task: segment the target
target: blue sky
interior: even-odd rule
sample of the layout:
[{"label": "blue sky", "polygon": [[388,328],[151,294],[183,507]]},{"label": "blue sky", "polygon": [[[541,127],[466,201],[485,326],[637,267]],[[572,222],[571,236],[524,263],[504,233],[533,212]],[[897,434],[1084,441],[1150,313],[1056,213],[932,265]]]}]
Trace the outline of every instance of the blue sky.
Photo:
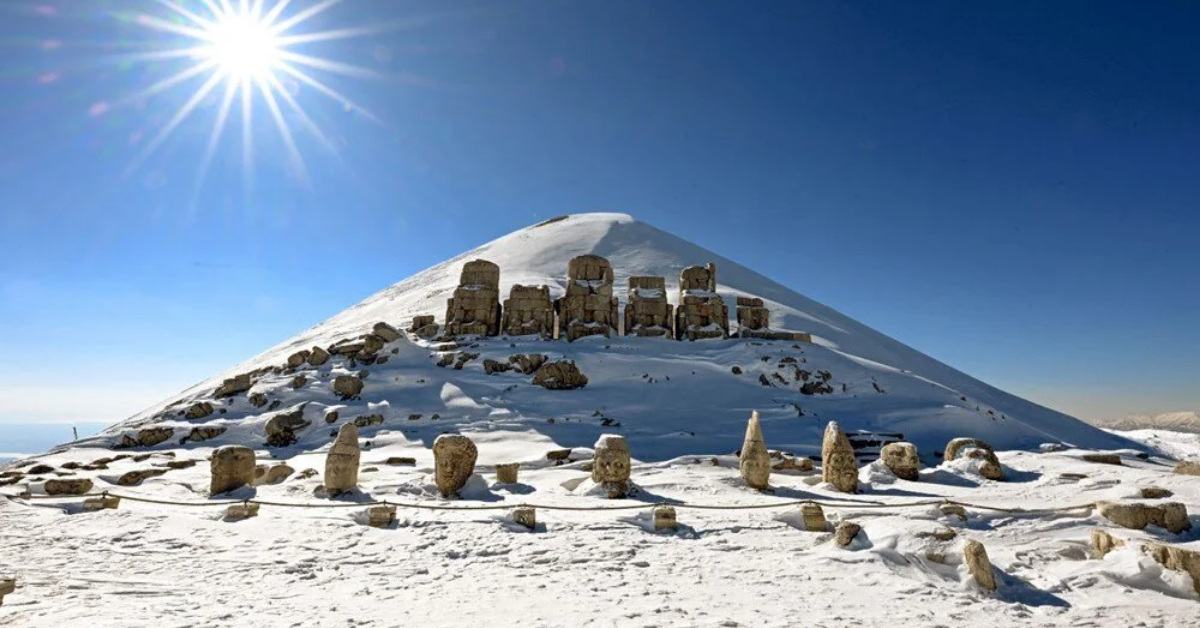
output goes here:
[{"label": "blue sky", "polygon": [[[327,141],[287,114],[308,177],[301,180],[261,98],[253,106],[254,173],[243,171],[240,116],[233,115],[203,181],[197,175],[221,102],[218,89],[130,174],[151,140],[203,82],[203,76],[130,103],[122,99],[190,65],[191,59],[132,60],[121,55],[179,45],[181,37],[149,29],[136,14],[167,18],[169,9],[151,0],[30,0],[0,4],[0,252],[0,422],[117,420],[260,351],[420,269],[539,219],[579,211],[622,211],[726,255],[985,381],[1080,417],[1200,409],[1200,42],[1200,7],[1190,2],[727,2],[715,0],[461,2],[345,0],[297,26],[298,33],[371,25],[377,33],[298,46],[304,53],[370,70],[353,76],[315,69],[310,74],[363,109],[348,106],[294,80],[284,84]],[[294,0],[284,15],[293,15],[316,2]],[[204,12],[203,2],[178,0],[187,9]]]}]

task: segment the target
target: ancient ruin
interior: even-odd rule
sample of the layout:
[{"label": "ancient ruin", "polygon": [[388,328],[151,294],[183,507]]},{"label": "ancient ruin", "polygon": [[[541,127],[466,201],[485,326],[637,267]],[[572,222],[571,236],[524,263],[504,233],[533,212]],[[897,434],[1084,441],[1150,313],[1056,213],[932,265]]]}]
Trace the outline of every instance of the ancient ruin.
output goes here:
[{"label": "ancient ruin", "polygon": [[739,458],[739,467],[740,475],[750,487],[760,490],[767,489],[771,469],[769,453],[762,434],[758,412],[754,411],[749,420]]},{"label": "ancient ruin", "polygon": [[822,449],[822,477],[823,481],[833,485],[836,490],[849,493],[858,493],[858,469],[854,451],[848,439],[836,421],[830,421],[824,434]]},{"label": "ancient ruin", "polygon": [[1192,528],[1185,504],[1178,502],[1168,502],[1153,504],[1134,502],[1097,501],[1095,505],[1098,514],[1108,520],[1123,527],[1140,530],[1152,525],[1162,528],[1176,535]]},{"label": "ancient ruin", "polygon": [[256,466],[254,450],[243,446],[228,445],[216,449],[212,455],[211,464],[210,494],[215,495],[253,484]]},{"label": "ancient ruin", "polygon": [[358,427],[353,423],[347,423],[340,427],[336,438],[327,454],[324,481],[324,487],[331,497],[357,488],[359,467],[361,452],[358,440]]},{"label": "ancient ruin", "polygon": [[434,315],[420,315],[414,317],[408,330],[411,333],[423,338],[433,337],[437,335],[439,328],[435,321]]},{"label": "ancient ruin", "polygon": [[554,305],[547,286],[525,286],[517,284],[511,287],[509,298],[504,301],[501,330],[507,335],[518,336],[536,334],[545,339],[553,338],[555,319]]},{"label": "ancient ruin", "polygon": [[557,316],[557,337],[572,341],[582,337],[593,335],[611,336],[618,326],[618,300],[613,296],[614,278],[613,268],[607,259],[594,255],[583,255],[571,259],[568,263],[566,294],[555,301],[554,305]]},{"label": "ancient ruin", "polygon": [[607,434],[601,436],[594,446],[595,451],[591,475],[592,481],[604,488],[609,499],[625,498],[630,491],[631,458],[628,443],[623,436]]},{"label": "ancient ruin", "polygon": [[466,436],[454,434],[444,434],[437,437],[432,448],[435,460],[435,482],[439,491],[443,497],[457,497],[473,473],[478,452],[474,443]]},{"label": "ancient ruin", "polygon": [[759,337],[755,334],[769,330],[769,312],[761,298],[755,298],[738,296],[736,300],[736,315],[738,326],[738,337],[742,338]]},{"label": "ancient ruin", "polygon": [[917,448],[914,444],[906,442],[894,442],[886,444],[881,450],[880,458],[889,470],[898,478],[911,481],[919,481],[919,474],[920,462]]},{"label": "ancient ruin", "polygon": [[624,310],[624,334],[642,337],[674,337],[673,327],[674,307],[668,302],[664,277],[634,276],[629,278],[628,301]]},{"label": "ancient ruin", "polygon": [[459,285],[447,303],[447,310],[445,322],[445,332],[450,335],[469,334],[484,336],[495,336],[499,334],[502,315],[499,299],[500,268],[495,264],[485,260],[474,260],[464,264],[460,277]]},{"label": "ancient ruin", "polygon": [[703,266],[692,266],[681,270],[679,285],[679,304],[676,310],[675,335],[677,339],[697,340],[707,338],[723,338],[728,336],[728,309],[723,300],[717,293],[716,267],[711,262]]}]

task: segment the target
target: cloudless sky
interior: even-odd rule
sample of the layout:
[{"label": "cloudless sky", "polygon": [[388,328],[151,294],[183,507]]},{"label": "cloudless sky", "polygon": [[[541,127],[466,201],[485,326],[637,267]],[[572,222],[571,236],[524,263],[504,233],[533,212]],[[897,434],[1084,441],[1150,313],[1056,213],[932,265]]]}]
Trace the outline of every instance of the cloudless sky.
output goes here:
[{"label": "cloudless sky", "polygon": [[[498,236],[548,217],[582,211],[622,211],[738,261],[985,381],[1083,418],[1200,409],[1200,6],[1193,2],[1026,1],[512,0],[485,2],[346,0],[296,26],[296,33],[371,26],[363,36],[298,45],[295,50],[371,72],[307,71],[366,112],[290,78],[281,82],[326,139],[324,143],[280,100],[308,176],[299,175],[261,97],[253,105],[253,170],[248,176],[242,158],[240,111],[236,107],[204,178],[197,176],[222,101],[218,88],[140,165],[139,156],[204,81],[202,75],[148,97],[127,97],[195,63],[190,59],[130,59],[129,54],[179,45],[183,37],[150,29],[137,14],[168,18],[169,8],[151,0],[4,0],[0,13],[0,422],[117,420],[276,344],[395,281]],[[314,6],[313,0],[292,0],[285,17]],[[190,11],[206,12],[201,0],[176,0]]]}]

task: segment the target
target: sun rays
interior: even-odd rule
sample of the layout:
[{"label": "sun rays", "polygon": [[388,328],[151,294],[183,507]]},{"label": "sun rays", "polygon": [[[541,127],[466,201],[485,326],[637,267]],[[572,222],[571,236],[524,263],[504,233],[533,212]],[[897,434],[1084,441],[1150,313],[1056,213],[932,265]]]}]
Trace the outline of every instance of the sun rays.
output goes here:
[{"label": "sun rays", "polygon": [[173,61],[185,64],[177,71],[118,100],[92,105],[92,115],[102,115],[122,105],[145,102],[147,98],[176,89],[192,89],[190,97],[154,132],[126,170],[127,177],[142,167],[182,125],[190,121],[202,107],[216,109],[200,160],[194,189],[198,193],[223,143],[229,123],[240,114],[241,140],[240,151],[244,178],[248,189],[254,177],[256,125],[271,126],[282,142],[294,177],[304,187],[310,183],[297,136],[298,131],[308,135],[324,148],[335,153],[337,149],[301,104],[299,88],[337,102],[341,107],[382,125],[380,119],[324,81],[321,72],[355,78],[387,78],[381,72],[298,50],[306,44],[353,38],[397,28],[383,25],[304,32],[311,20],[348,0],[145,0],[150,10],[135,16],[135,24],[167,37],[170,43],[159,49],[121,55],[127,63]]}]

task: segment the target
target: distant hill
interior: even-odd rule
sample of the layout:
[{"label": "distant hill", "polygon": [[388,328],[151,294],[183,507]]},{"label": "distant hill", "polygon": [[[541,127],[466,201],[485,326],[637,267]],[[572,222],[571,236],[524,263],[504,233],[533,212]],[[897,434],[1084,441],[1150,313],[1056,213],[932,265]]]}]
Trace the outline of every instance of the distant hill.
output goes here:
[{"label": "distant hill", "polygon": [[1152,415],[1131,415],[1123,418],[1103,420],[1095,419],[1089,419],[1089,423],[1108,429],[1126,431],[1144,429],[1155,429],[1194,433],[1200,433],[1200,412],[1192,411],[1183,411]]}]

